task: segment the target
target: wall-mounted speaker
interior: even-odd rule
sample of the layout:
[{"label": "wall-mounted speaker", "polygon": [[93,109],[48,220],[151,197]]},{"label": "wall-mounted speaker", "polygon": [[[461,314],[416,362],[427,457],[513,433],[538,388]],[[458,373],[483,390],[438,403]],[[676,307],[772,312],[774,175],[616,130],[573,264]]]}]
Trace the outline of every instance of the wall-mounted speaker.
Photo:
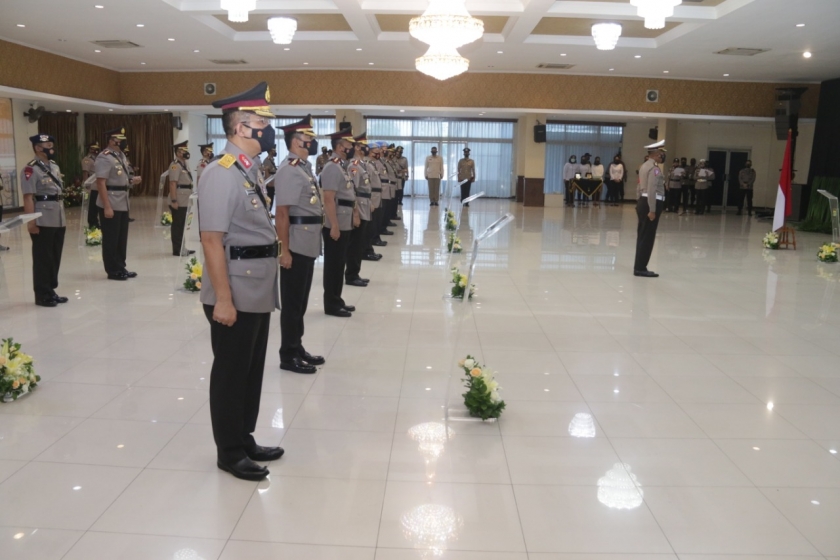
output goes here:
[{"label": "wall-mounted speaker", "polygon": [[216,95],[217,90],[216,85],[215,83],[205,83],[204,86],[204,94],[210,96]]},{"label": "wall-mounted speaker", "polygon": [[659,102],[659,91],[657,90],[647,90],[646,93],[646,101],[648,102],[655,103]]},{"label": "wall-mounted speaker", "polygon": [[534,143],[545,143],[547,138],[546,125],[542,124],[534,125]]},{"label": "wall-mounted speaker", "polygon": [[178,130],[182,130],[183,126],[182,124],[182,120],[180,116],[174,116],[173,114],[172,119],[172,127]]},{"label": "wall-mounted speaker", "polygon": [[650,129],[649,130],[649,139],[653,140],[657,140],[658,138],[658,126],[655,127]]}]

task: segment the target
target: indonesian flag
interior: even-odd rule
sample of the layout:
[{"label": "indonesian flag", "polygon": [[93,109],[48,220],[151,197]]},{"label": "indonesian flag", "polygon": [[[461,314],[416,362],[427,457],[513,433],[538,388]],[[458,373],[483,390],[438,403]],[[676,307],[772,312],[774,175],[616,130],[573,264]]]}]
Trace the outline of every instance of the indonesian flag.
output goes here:
[{"label": "indonesian flag", "polygon": [[785,220],[792,212],[791,187],[791,132],[789,129],[787,142],[776,200],[773,223],[773,231],[777,231],[785,225]]}]

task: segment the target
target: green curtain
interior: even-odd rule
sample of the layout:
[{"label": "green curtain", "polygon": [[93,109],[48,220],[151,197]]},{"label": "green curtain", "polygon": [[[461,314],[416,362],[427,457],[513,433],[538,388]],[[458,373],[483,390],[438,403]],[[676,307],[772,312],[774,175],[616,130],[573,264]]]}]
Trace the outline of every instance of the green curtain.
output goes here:
[{"label": "green curtain", "polygon": [[832,230],[831,217],[828,199],[816,191],[820,190],[824,190],[836,196],[840,197],[840,178],[834,177],[816,177],[813,182],[811,189],[809,206],[805,220],[799,224],[798,229],[802,231],[825,233],[831,234]]},{"label": "green curtain", "polygon": [[66,186],[73,185],[77,180],[81,182],[81,150],[78,145],[77,126],[78,113],[45,113],[38,121],[39,134],[47,134],[53,136],[56,140],[56,162],[59,166],[64,177],[63,179]]}]

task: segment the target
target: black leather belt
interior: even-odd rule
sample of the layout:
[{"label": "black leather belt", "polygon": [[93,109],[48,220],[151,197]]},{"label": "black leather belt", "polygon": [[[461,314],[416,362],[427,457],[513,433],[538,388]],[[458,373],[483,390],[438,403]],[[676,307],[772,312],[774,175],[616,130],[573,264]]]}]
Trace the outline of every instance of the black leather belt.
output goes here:
[{"label": "black leather belt", "polygon": [[34,195],[34,201],[60,201],[64,199],[64,195]]},{"label": "black leather belt", "polygon": [[177,185],[177,188],[180,189],[185,189],[190,190],[192,189],[192,185]]},{"label": "black leather belt", "polygon": [[110,191],[128,191],[130,187],[124,186],[112,186],[106,185],[107,189]]},{"label": "black leather belt", "polygon": [[371,193],[357,192],[356,195],[359,198],[367,198],[367,199],[371,198]]},{"label": "black leather belt", "polygon": [[233,246],[229,247],[230,256],[232,260],[257,259],[260,258],[276,258],[279,252],[279,248],[277,243],[269,245],[257,246]]},{"label": "black leather belt", "polygon": [[371,188],[371,191],[374,193],[380,193],[382,192],[382,188]]},{"label": "black leather belt", "polygon": [[338,199],[336,201],[338,205],[352,208],[355,207],[355,201],[352,200]]},{"label": "black leather belt", "polygon": [[310,224],[316,224],[321,225],[325,222],[323,216],[289,216],[289,223],[297,225]]},{"label": "black leather belt", "polygon": [[380,182],[387,184],[396,184],[396,182],[395,181],[385,180],[384,179]]}]

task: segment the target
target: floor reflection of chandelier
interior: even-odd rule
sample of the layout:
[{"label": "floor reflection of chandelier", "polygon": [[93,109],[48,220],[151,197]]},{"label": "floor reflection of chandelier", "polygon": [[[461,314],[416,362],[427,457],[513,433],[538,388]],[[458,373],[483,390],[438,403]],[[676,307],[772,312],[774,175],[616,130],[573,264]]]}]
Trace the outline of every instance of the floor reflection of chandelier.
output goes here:
[{"label": "floor reflection of chandelier", "polygon": [[484,24],[482,20],[471,17],[464,4],[464,0],[431,0],[427,9],[422,15],[411,19],[408,31],[412,37],[428,44],[430,48],[425,55],[416,59],[415,64],[417,70],[439,80],[445,80],[466,72],[469,67],[469,61],[457,52],[457,48],[475,41],[483,36]]},{"label": "floor reflection of chandelier", "polygon": [[597,495],[599,502],[613,509],[635,509],[643,503],[643,491],[639,486],[635,476],[631,471],[631,467],[623,463],[617,463],[604,476],[598,480],[598,491]]},{"label": "floor reflection of chandelier", "polygon": [[577,413],[573,418],[568,428],[568,431],[571,436],[581,438],[592,438],[596,436],[596,429],[594,419],[590,413]]},{"label": "floor reflection of chandelier", "polygon": [[234,22],[248,22],[249,12],[256,9],[256,0],[221,0],[221,9],[227,11],[229,21]]},{"label": "floor reflection of chandelier", "polygon": [[447,428],[444,424],[436,422],[429,422],[415,425],[409,429],[409,435],[414,441],[418,442],[418,448],[425,460],[426,464],[426,477],[431,480],[435,475],[435,467],[437,459],[441,456],[445,448],[446,442],[454,437],[455,433],[451,428]]},{"label": "floor reflection of chandelier", "polygon": [[674,15],[674,7],[680,5],[683,0],[630,0],[630,4],[637,7],[637,15],[645,19],[644,26],[649,29],[660,29],[664,28],[666,18]]},{"label": "floor reflection of chandelier", "polygon": [[426,504],[417,507],[404,514],[401,518],[401,523],[405,537],[413,543],[415,548],[421,552],[423,558],[441,558],[447,549],[447,542],[456,539],[463,527],[463,518],[448,506],[432,504]]}]

